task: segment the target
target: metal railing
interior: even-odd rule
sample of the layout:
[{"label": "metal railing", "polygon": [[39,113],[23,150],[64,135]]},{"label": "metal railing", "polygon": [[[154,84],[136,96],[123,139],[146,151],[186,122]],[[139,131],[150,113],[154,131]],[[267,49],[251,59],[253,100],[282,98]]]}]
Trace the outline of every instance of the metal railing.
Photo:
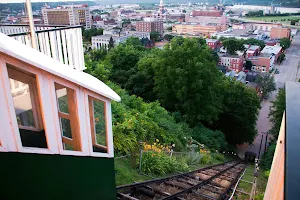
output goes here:
[{"label": "metal railing", "polygon": [[[39,25],[35,26],[37,42],[37,50],[77,70],[82,71],[85,69],[84,62],[84,57],[81,26],[48,26]],[[31,39],[31,35],[29,33],[29,25],[0,25],[0,32],[1,32],[31,47],[32,47]]]}]

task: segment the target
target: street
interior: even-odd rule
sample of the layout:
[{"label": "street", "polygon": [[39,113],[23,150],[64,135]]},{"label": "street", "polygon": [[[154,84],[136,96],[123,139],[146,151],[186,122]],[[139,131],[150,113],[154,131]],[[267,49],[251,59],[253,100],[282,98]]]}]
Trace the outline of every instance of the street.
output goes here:
[{"label": "street", "polygon": [[[298,68],[300,56],[300,34],[297,34],[293,39],[291,47],[286,51],[286,58],[281,64],[276,66],[280,73],[278,74],[274,74],[274,78],[276,83],[277,88],[283,88],[286,81],[298,81],[300,78],[299,68]],[[270,107],[273,104],[270,102],[276,100],[277,91],[274,91],[267,100],[263,100],[261,103],[261,110],[260,110],[256,126],[258,133],[252,145],[246,144],[240,145],[238,148],[238,153],[240,157],[243,157],[245,152],[248,151],[255,152],[258,156],[261,142],[262,141],[261,149],[260,154],[260,159],[263,154],[265,150],[265,142],[266,134],[271,127],[268,116],[269,115]],[[263,141],[262,139],[263,134]]]}]

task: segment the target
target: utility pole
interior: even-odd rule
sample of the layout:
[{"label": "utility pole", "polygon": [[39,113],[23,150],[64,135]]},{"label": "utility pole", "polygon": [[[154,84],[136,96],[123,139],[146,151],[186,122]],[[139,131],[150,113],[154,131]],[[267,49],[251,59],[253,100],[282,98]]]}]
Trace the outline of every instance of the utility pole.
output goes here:
[{"label": "utility pole", "polygon": [[34,23],[32,12],[32,8],[30,0],[26,0],[26,5],[28,17],[30,30],[31,39],[32,47],[36,49],[37,49],[37,43],[36,36],[35,32]]},{"label": "utility pole", "polygon": [[261,147],[262,145],[263,140],[263,136],[262,134],[260,145],[258,156],[257,157],[259,161],[260,158]]}]

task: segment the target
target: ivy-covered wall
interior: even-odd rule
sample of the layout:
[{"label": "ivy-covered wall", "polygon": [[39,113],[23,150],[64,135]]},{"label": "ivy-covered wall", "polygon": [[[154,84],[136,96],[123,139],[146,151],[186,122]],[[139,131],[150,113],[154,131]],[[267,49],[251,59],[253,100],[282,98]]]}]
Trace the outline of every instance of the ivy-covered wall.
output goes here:
[{"label": "ivy-covered wall", "polygon": [[70,199],[75,200],[116,200],[116,192],[114,168],[114,159],[110,158],[85,157],[79,156],[53,155],[34,154],[22,153],[6,153],[0,152],[0,159],[1,162],[0,167],[1,178],[0,183],[1,199],[10,200],[18,200],[22,199],[27,200],[66,200]]}]

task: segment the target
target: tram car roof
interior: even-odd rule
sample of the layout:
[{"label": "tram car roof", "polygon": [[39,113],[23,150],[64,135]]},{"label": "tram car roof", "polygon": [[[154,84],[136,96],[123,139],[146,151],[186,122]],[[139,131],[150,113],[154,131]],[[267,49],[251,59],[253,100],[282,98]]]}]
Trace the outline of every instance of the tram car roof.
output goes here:
[{"label": "tram car roof", "polygon": [[121,100],[120,96],[116,93],[108,86],[104,83],[96,78],[84,72],[78,71],[40,52],[29,46],[27,46],[16,40],[4,34],[0,33],[0,52],[10,56],[18,59],[24,62],[32,65],[40,69],[63,78],[69,81],[79,85],[110,99],[117,101]]}]

